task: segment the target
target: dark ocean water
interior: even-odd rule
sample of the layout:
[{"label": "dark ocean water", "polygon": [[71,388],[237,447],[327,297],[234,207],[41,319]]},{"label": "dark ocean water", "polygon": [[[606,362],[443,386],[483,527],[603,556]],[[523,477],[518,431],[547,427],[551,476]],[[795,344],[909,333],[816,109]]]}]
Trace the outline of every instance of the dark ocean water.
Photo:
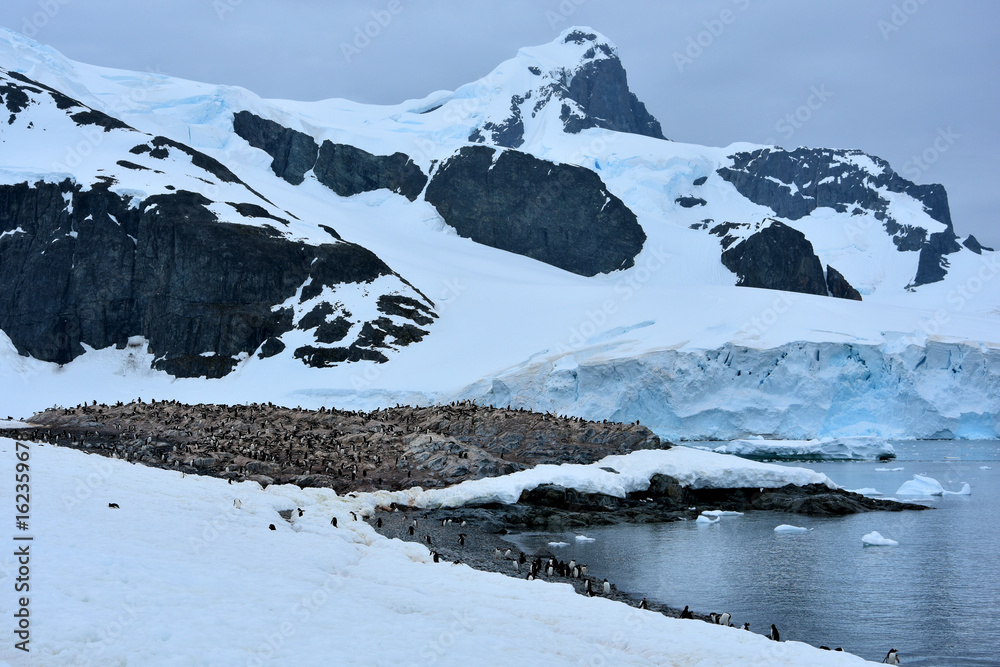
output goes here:
[{"label": "dark ocean water", "polygon": [[[622,590],[676,607],[687,605],[700,612],[731,612],[734,625],[749,621],[753,631],[765,633],[774,622],[784,638],[843,649],[879,663],[890,648],[897,648],[905,665],[1000,665],[1000,442],[923,441],[894,443],[899,458],[891,462],[793,463],[822,472],[847,489],[875,488],[889,498],[916,473],[936,478],[947,490],[958,491],[964,482],[972,486],[971,496],[948,495],[923,502],[938,509],[921,512],[877,512],[840,518],[817,518],[755,511],[708,526],[688,522],[591,528],[583,532],[594,542],[578,542],[572,533],[511,535],[526,548],[544,548],[547,541],[568,541],[569,546],[555,550],[561,559],[587,563],[590,575],[608,578]],[[894,547],[863,547],[861,537],[873,530],[900,543]],[[774,533],[780,523],[810,528],[806,533]]]}]

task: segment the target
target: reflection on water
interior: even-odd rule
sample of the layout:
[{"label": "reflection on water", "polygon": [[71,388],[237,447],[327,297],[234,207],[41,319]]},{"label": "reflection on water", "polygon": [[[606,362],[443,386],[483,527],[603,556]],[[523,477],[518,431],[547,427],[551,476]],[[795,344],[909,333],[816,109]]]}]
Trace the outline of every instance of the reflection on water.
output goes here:
[{"label": "reflection on water", "polygon": [[[752,630],[765,633],[774,622],[785,639],[838,647],[878,662],[895,646],[905,665],[1000,665],[1000,459],[1000,442],[894,442],[899,458],[891,463],[827,463],[801,464],[826,474],[847,489],[874,488],[889,496],[914,474],[925,474],[940,481],[947,490],[958,490],[965,481],[972,485],[972,496],[943,496],[928,503],[939,509],[923,512],[877,512],[840,518],[820,518],[754,511],[741,517],[723,517],[719,524],[701,525],[692,522],[596,527],[580,531],[596,541],[580,543],[570,534],[512,536],[528,551],[551,549],[563,560],[573,558],[589,565],[589,574],[610,580],[622,590],[682,608],[685,604],[701,612],[730,612],[735,626],[749,620]],[[874,530],[900,543],[898,547],[862,547],[861,536]],[[784,523],[811,529],[804,533],[774,533],[774,527]],[[545,544],[556,539],[570,543],[564,548],[552,549]]]}]

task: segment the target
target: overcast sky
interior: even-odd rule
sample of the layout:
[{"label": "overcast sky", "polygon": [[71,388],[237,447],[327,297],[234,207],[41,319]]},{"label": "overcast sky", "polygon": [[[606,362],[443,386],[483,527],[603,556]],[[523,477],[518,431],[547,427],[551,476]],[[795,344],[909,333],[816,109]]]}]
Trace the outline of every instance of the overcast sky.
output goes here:
[{"label": "overcast sky", "polygon": [[[998,0],[707,0],[691,1],[517,0],[491,3],[484,0],[284,0],[3,0],[0,25],[21,31],[79,61],[134,70],[153,70],[190,79],[244,86],[263,96],[308,100],[339,97],[374,103],[392,103],[459,86],[484,75],[522,47],[548,42],[569,25],[589,25],[616,43],[633,90],[662,125],[666,137],[686,142],[723,146],[735,141],[776,142],[784,146],[859,148],[888,160],[901,175],[921,183],[943,182],[948,191],[957,234],[975,233],[985,244],[1000,248],[996,159],[1000,152],[1000,45],[996,36],[1000,15]],[[366,28],[373,38],[358,37]]]}]

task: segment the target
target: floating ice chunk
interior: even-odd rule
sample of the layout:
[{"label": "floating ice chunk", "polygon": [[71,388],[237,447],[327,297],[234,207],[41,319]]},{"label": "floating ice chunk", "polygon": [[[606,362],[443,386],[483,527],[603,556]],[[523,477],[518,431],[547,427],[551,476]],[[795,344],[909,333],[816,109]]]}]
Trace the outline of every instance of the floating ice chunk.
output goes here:
[{"label": "floating ice chunk", "polygon": [[921,475],[914,475],[914,479],[906,481],[897,491],[895,495],[920,496],[940,496],[944,494],[944,489],[938,481],[932,478]]},{"label": "floating ice chunk", "polygon": [[980,466],[979,469],[982,470],[990,470],[993,469],[989,466]]},{"label": "floating ice chunk", "polygon": [[733,511],[717,510],[706,510],[700,514],[710,517],[735,516],[743,516],[742,512]]},{"label": "floating ice chunk", "polygon": [[903,471],[905,467],[897,467],[895,468],[875,468],[875,471],[884,472],[890,472]]},{"label": "floating ice chunk", "polygon": [[576,535],[575,537],[576,541],[581,542],[592,542],[597,540],[595,538],[591,538],[584,535]]},{"label": "floating ice chunk", "polygon": [[548,546],[558,548],[569,546],[569,543],[565,542],[548,542]]},{"label": "floating ice chunk", "polygon": [[712,450],[718,453],[732,454],[746,458],[757,459],[812,460],[871,460],[895,458],[895,450],[885,439],[871,436],[828,438],[809,440],[765,440],[759,437],[735,440]]},{"label": "floating ice chunk", "polygon": [[860,495],[871,496],[879,496],[883,495],[881,492],[874,488],[868,487],[863,488],[849,491],[851,493],[855,493]]},{"label": "floating ice chunk", "polygon": [[778,525],[774,530],[774,532],[787,533],[808,532],[809,529],[804,527],[799,527],[786,524]]},{"label": "floating ice chunk", "polygon": [[873,531],[867,534],[862,537],[863,546],[898,546],[898,542],[894,540],[883,537],[878,531]]},{"label": "floating ice chunk", "polygon": [[696,523],[705,525],[718,523],[721,519],[717,517],[713,519],[707,516],[699,515],[696,521]]},{"label": "floating ice chunk", "polygon": [[914,479],[906,482],[896,491],[897,495],[921,496],[966,495],[971,495],[971,488],[966,482],[960,491],[946,491],[938,481],[932,478],[921,475],[914,475]]}]

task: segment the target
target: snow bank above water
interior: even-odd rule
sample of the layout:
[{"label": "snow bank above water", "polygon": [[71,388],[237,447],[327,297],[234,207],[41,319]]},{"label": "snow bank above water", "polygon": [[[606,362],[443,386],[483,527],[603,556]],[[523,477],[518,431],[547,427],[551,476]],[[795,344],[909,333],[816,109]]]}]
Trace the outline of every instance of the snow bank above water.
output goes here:
[{"label": "snow bank above water", "polygon": [[694,488],[775,488],[791,484],[799,485],[822,484],[832,488],[839,488],[826,475],[806,469],[751,461],[731,456],[684,447],[674,447],[667,450],[644,450],[625,455],[612,455],[590,465],[544,465],[504,476],[467,481],[445,489],[423,490],[419,488],[396,492],[379,492],[370,495],[380,504],[387,505],[393,502],[428,508],[457,507],[469,504],[494,503],[512,504],[517,502],[522,492],[546,484],[558,485],[585,493],[599,493],[621,498],[632,492],[646,490],[652,477],[659,473],[677,478],[682,485]]},{"label": "snow bank above water", "polygon": [[[565,585],[523,580],[449,564],[434,564],[424,546],[383,538],[365,523],[352,521],[350,512],[361,510],[362,500],[335,496],[330,490],[239,483],[155,469],[56,447],[33,445],[30,451],[32,495],[31,529],[45,547],[31,551],[31,654],[15,651],[9,638],[0,645],[0,664],[52,667],[74,664],[207,665],[478,665],[485,654],[508,664],[580,665],[599,659],[612,665],[739,666],[756,664],[834,666],[870,664],[854,656],[821,651],[795,641],[776,644],[760,635],[696,621],[682,621],[599,598],[582,597]],[[0,479],[14,478],[14,441],[0,437]],[[14,557],[0,555],[0,586],[10,591]],[[300,507],[305,513],[289,524],[276,511]],[[330,525],[331,515],[338,517],[339,529]]]},{"label": "snow bank above water", "polygon": [[732,454],[743,457],[759,459],[818,460],[876,460],[895,457],[895,449],[882,438],[861,436],[857,437],[827,438],[808,440],[767,440],[758,437],[733,441],[712,450],[718,453]]}]

